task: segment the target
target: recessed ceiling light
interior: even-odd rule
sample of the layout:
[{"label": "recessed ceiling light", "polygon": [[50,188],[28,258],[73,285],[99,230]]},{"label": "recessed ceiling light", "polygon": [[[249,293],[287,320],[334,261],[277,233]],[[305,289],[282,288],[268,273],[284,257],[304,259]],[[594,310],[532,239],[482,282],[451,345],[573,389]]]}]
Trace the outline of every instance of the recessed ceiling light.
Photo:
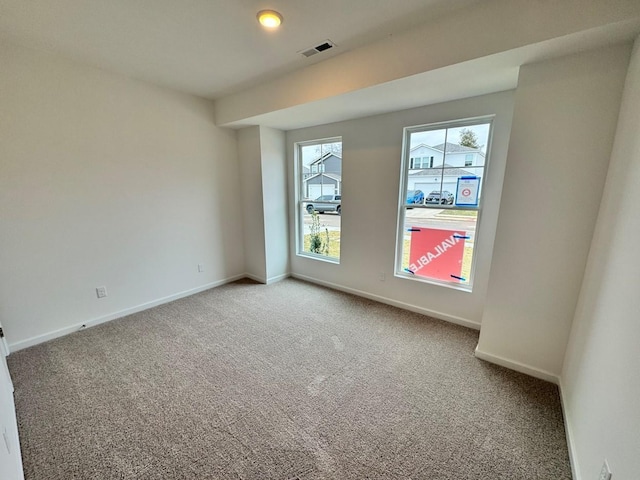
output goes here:
[{"label": "recessed ceiling light", "polygon": [[274,29],[278,27],[282,23],[283,19],[282,15],[280,13],[273,10],[263,10],[258,12],[257,18],[261,25],[265,27],[270,29]]}]

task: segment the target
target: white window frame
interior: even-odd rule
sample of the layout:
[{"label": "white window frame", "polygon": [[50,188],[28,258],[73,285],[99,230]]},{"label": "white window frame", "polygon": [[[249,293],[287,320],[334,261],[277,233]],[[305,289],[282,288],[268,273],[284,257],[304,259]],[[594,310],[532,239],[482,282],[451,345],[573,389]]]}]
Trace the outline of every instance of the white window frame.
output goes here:
[{"label": "white window frame", "polygon": [[[394,277],[451,288],[466,292],[472,292],[477,262],[476,254],[479,250],[478,244],[483,202],[486,195],[484,188],[490,161],[492,139],[495,115],[483,116],[407,127],[403,128],[403,152],[401,162],[400,188],[398,206],[396,244],[396,253],[394,271]],[[409,168],[410,137],[412,133],[477,125],[490,124],[487,141],[485,161],[484,166],[472,167],[476,170],[482,168],[480,188],[481,195],[477,206],[456,206],[455,201],[452,205],[406,204],[406,198],[408,182]],[[402,270],[405,220],[406,212],[409,208],[432,209],[467,210],[478,211],[477,215],[473,254],[469,282],[465,284],[412,275]],[[445,176],[439,175],[440,189],[442,191],[442,182]],[[446,152],[443,158],[443,169],[446,162]],[[445,135],[445,145],[448,140]]]},{"label": "white window frame", "polygon": [[[305,203],[304,190],[304,169],[302,163],[302,148],[306,146],[319,145],[343,142],[341,136],[297,142],[294,145],[294,168],[295,186],[294,190],[295,196],[295,227],[296,231],[295,236],[295,241],[296,255],[302,257],[309,258],[335,264],[340,264],[340,257],[332,257],[309,252],[304,250],[304,243],[303,204]],[[342,196],[342,187],[338,193],[333,194]],[[342,234],[342,227],[339,232]],[[324,161],[320,163],[324,166]],[[323,172],[316,173],[325,173],[323,168]],[[340,256],[342,252],[340,248]]]}]

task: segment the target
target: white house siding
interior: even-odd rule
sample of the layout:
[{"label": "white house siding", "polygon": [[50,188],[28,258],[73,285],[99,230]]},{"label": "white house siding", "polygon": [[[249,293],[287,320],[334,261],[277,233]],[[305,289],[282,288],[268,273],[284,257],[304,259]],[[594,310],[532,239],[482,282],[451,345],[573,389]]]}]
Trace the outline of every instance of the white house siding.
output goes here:
[{"label": "white house siding", "polygon": [[[410,155],[410,159],[421,158],[428,158],[433,157],[433,167],[442,166],[443,162],[443,152],[433,148],[426,145],[420,145],[411,150]],[[423,166],[417,168],[429,168],[429,165]]]},{"label": "white house siding", "polygon": [[305,183],[306,197],[309,198],[314,199],[322,195],[329,194],[340,194],[340,181],[338,176],[329,174],[316,175],[307,179]]},{"label": "white house siding", "polygon": [[[418,189],[423,191],[426,197],[431,191],[440,191],[440,177],[426,176],[416,176],[413,178],[409,177],[407,190],[414,190]],[[443,181],[442,190],[446,190],[454,194],[456,191],[458,176],[445,176]]]},{"label": "white house siding", "polygon": [[[423,144],[413,148],[410,152],[410,159],[429,158],[433,157],[433,167],[441,167],[443,164],[443,157],[446,164],[453,167],[461,168],[466,167],[467,155],[471,155],[471,166],[484,166],[485,162],[485,156],[479,151],[447,152],[444,156],[443,151]],[[414,168],[429,168],[430,165],[419,165]],[[459,148],[458,146],[455,145],[446,147],[454,149]]]},{"label": "white house siding", "polygon": [[333,184],[308,184],[308,193],[307,198],[313,199],[317,199],[319,197],[323,195],[332,195],[336,193],[336,186]]},{"label": "white house siding", "polygon": [[463,168],[467,165],[465,163],[467,159],[467,155],[471,155],[471,166],[484,166],[484,156],[476,152],[457,152],[455,153],[447,153],[446,158],[446,164],[456,167]]}]

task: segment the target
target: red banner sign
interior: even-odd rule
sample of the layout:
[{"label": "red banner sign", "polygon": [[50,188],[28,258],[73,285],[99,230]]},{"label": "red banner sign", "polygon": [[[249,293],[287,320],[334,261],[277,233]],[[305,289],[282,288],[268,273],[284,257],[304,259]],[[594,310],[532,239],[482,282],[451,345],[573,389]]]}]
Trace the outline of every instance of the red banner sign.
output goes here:
[{"label": "red banner sign", "polygon": [[410,262],[409,269],[414,275],[449,281],[465,281],[461,274],[466,232],[416,227],[411,227],[411,234]]}]

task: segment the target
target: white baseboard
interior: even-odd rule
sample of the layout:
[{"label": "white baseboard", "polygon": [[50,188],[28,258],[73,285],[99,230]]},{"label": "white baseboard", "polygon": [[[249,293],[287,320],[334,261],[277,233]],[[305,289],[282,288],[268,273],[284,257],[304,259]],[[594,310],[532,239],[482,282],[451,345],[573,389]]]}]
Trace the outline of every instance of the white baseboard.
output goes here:
[{"label": "white baseboard", "polygon": [[482,351],[476,346],[475,352],[475,356],[480,359],[529,375],[558,385],[559,383],[559,379],[558,375],[533,367],[524,364]]},{"label": "white baseboard", "polygon": [[245,273],[245,277],[255,281],[262,284],[269,285],[275,283],[291,276],[287,273],[280,275],[267,278],[260,276],[254,275],[249,273]]},{"label": "white baseboard", "polygon": [[17,351],[72,333],[81,329],[94,326],[119,318],[132,314],[166,303],[185,297],[219,286],[244,278],[248,276],[243,273],[191,289],[174,294],[109,314],[47,333],[39,335],[17,342],[8,344],[11,352]]},{"label": "white baseboard", "polygon": [[245,273],[243,277],[248,278],[262,284],[267,284],[267,279],[264,277],[259,276],[248,273]]},{"label": "white baseboard", "polygon": [[567,404],[565,400],[562,378],[560,376],[558,385],[559,387],[561,402],[561,406],[563,414],[565,430],[565,434],[567,442],[569,456],[573,480],[582,480],[577,460],[577,454],[575,448],[573,431],[568,413]]},{"label": "white baseboard", "polygon": [[269,277],[266,282],[267,285],[273,284],[290,277],[290,275],[291,274],[288,273],[284,274],[272,277]]},{"label": "white baseboard", "polygon": [[355,295],[366,298],[406,310],[421,314],[480,331],[480,323],[459,317],[428,309],[374,294],[330,282],[328,282],[303,275],[292,273],[292,277]]}]

